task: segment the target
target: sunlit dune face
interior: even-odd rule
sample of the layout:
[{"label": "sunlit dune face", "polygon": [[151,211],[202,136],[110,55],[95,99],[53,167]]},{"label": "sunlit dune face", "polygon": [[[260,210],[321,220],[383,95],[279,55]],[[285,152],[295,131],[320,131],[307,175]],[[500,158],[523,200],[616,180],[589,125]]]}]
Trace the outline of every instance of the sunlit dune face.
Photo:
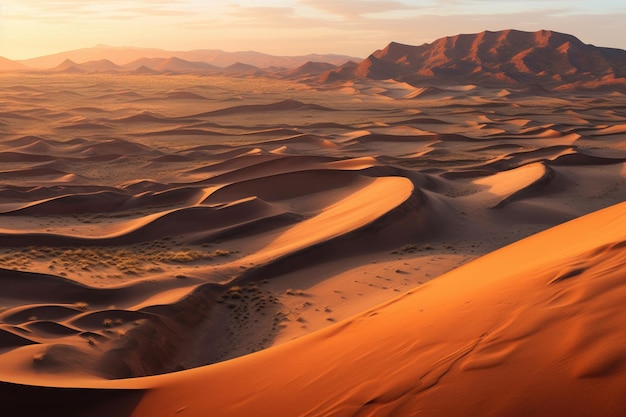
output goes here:
[{"label": "sunlit dune face", "polygon": [[[39,405],[59,401],[54,388],[41,394],[35,386],[90,388],[86,399],[112,415],[206,415],[209,409],[217,415],[404,415],[422,409],[441,409],[445,415],[532,414],[572,415],[600,403],[606,416],[622,410],[621,396],[607,395],[624,383],[621,315],[625,183],[622,94],[553,92],[549,94],[474,85],[417,87],[401,81],[358,79],[330,84],[311,76],[281,78],[264,73],[226,74],[105,73],[118,64],[100,60],[88,64],[105,72],[0,73],[3,106],[0,115],[0,380],[22,385],[0,385],[0,393],[38,394],[38,404],[7,400],[7,407],[35,415]],[[190,61],[167,59],[155,65],[187,66]]]}]

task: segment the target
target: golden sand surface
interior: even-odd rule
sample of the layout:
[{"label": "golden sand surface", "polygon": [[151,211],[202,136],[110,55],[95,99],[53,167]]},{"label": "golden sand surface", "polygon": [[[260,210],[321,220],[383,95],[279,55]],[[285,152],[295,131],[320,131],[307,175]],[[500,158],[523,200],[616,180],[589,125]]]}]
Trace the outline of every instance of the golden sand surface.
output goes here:
[{"label": "golden sand surface", "polygon": [[[603,407],[600,416],[624,408],[626,361],[619,295],[625,290],[624,201],[626,194],[626,95],[619,93],[571,92],[545,94],[471,86],[419,88],[393,81],[351,81],[338,85],[252,77],[22,73],[0,75],[0,382],[0,396],[17,415],[33,415],[25,399],[34,394],[44,402],[67,398],[64,415],[162,416],[240,415],[380,416],[407,415],[590,415],[580,401]],[[80,388],[74,396],[59,387]]]}]

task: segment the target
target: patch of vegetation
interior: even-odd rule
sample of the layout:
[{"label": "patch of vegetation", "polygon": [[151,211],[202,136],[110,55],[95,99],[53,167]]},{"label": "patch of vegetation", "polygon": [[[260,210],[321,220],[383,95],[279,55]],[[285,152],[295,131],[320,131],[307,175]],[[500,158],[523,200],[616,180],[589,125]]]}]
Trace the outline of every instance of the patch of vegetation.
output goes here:
[{"label": "patch of vegetation", "polygon": [[163,265],[182,264],[213,260],[217,258],[230,256],[233,252],[221,249],[209,250],[205,246],[183,247],[163,241],[153,241],[128,246],[76,247],[30,247],[19,249],[5,248],[0,250],[0,266],[9,269],[28,269],[36,262],[49,263],[48,268],[62,276],[66,276],[70,273],[92,272],[100,268],[115,269],[126,275],[140,275],[163,272]]},{"label": "patch of vegetation", "polygon": [[419,246],[415,244],[406,244],[400,248],[391,252],[391,254],[409,254],[417,252],[427,251],[434,250],[433,246],[429,244],[424,244],[426,245]]},{"label": "patch of vegetation", "polygon": [[287,289],[285,292],[286,295],[295,296],[302,296],[306,295],[303,289],[295,289],[295,290],[290,288],[291,289]]},{"label": "patch of vegetation", "polygon": [[84,302],[78,302],[73,305],[79,310],[81,310],[83,311],[87,309],[88,305],[88,303]]}]

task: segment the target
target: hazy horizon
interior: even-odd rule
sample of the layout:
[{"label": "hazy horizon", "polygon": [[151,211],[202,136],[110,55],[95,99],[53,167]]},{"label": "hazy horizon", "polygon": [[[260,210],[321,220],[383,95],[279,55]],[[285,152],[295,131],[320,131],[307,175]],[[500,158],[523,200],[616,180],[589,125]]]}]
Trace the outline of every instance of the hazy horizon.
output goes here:
[{"label": "hazy horizon", "polygon": [[386,1],[352,0],[342,2],[303,0],[259,0],[252,6],[240,1],[213,1],[209,3],[192,0],[111,0],[97,4],[75,1],[9,0],[0,5],[0,56],[20,60],[99,45],[122,46],[173,50],[216,49],[227,51],[256,51],[274,55],[339,54],[364,57],[392,41],[416,45],[432,41],[443,36],[492,30],[515,29],[529,31],[544,29],[573,34],[584,42],[607,47],[626,49],[626,28],[622,23],[626,18],[626,5],[617,0],[603,1],[601,5],[580,1],[566,2],[559,0],[517,2],[505,5],[486,0],[390,0]]}]

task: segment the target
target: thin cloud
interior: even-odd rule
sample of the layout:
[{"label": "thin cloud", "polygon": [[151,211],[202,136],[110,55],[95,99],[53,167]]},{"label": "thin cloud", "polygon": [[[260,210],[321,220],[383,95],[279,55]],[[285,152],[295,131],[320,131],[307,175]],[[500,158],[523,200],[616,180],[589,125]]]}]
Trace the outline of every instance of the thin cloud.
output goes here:
[{"label": "thin cloud", "polygon": [[193,14],[189,11],[168,9],[142,8],[126,8],[124,9],[118,9],[117,12],[129,13],[133,14],[137,16],[161,16],[165,17],[184,16],[189,16]]},{"label": "thin cloud", "polygon": [[393,41],[417,45],[450,35],[511,28],[530,31],[548,29],[573,34],[585,42],[601,46],[625,48],[626,30],[626,6],[615,0],[607,0],[588,13],[589,2],[578,0],[530,0],[526,2],[496,2],[492,0],[344,0],[260,0],[253,2],[233,0],[211,0],[210,4],[193,0],[116,0],[100,3],[77,0],[1,0],[3,35],[0,39],[0,55],[10,57],[30,57],[50,51],[92,46],[99,43],[142,46],[183,50],[202,49],[256,50],[283,55],[331,52],[363,57]]},{"label": "thin cloud", "polygon": [[132,13],[137,15],[150,16],[162,15],[167,16],[175,16],[193,13],[191,11],[175,7],[179,5],[183,6],[187,2],[174,0],[169,1],[161,0],[139,0],[129,1],[115,0],[104,3],[87,2],[80,0],[52,0],[48,1],[32,0],[6,0],[3,5],[3,17],[6,19],[27,17],[31,19],[44,19],[56,17],[63,17],[70,18],[74,16],[82,19],[87,15],[101,19],[105,18],[111,13]]},{"label": "thin cloud", "polygon": [[231,12],[228,14],[232,17],[246,20],[271,21],[276,22],[274,23],[281,22],[273,19],[281,19],[295,17],[295,9],[292,7],[279,7],[261,6],[245,7],[237,6],[232,8]]},{"label": "thin cloud", "polygon": [[354,18],[367,15],[397,11],[416,9],[416,7],[408,5],[399,1],[390,0],[386,1],[356,0],[346,0],[342,1],[326,0],[301,0],[300,4],[317,9],[330,14],[350,18]]}]

